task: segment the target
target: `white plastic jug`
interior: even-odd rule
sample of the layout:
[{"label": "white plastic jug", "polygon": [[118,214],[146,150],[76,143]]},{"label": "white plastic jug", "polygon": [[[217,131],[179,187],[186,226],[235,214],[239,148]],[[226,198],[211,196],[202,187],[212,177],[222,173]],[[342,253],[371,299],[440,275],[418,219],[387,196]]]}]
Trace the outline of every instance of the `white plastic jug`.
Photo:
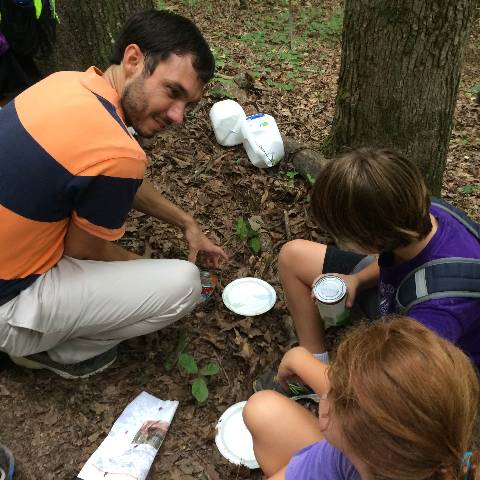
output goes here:
[{"label": "white plastic jug", "polygon": [[215,103],[212,107],[209,114],[217,142],[224,146],[232,146],[241,144],[243,140],[243,135],[241,131],[242,125],[245,121],[246,116],[242,107],[236,102],[232,100],[224,100]]},{"label": "white plastic jug", "polygon": [[258,113],[253,115],[248,116],[242,126],[243,140],[243,144],[251,163],[260,168],[267,168],[276,165],[284,156],[284,147],[280,132],[274,118],[267,114]]}]

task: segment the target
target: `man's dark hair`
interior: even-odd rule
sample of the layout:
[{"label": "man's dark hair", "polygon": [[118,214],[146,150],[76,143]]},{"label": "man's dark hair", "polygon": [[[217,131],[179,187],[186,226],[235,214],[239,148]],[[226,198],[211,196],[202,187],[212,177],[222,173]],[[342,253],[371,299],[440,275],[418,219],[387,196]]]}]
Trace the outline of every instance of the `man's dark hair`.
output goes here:
[{"label": "man's dark hair", "polygon": [[201,81],[205,83],[211,79],[214,73],[215,61],[207,42],[197,27],[189,19],[165,10],[148,9],[134,14],[127,22],[118,36],[113,49],[112,64],[119,65],[122,61],[125,49],[130,44],[137,44],[145,57],[144,73],[150,76],[159,63],[167,59],[172,53],[180,56],[189,54],[193,55],[193,66]]}]

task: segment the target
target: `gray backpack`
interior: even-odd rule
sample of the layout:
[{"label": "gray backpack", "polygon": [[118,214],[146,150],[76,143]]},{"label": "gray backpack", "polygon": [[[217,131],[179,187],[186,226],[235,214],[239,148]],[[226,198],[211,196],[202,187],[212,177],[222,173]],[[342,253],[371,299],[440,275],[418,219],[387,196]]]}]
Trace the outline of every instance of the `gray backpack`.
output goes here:
[{"label": "gray backpack", "polygon": [[[421,265],[407,275],[401,282],[396,293],[396,303],[397,311],[402,314],[407,314],[412,307],[424,301],[449,297],[480,298],[480,258],[449,257],[431,261]],[[480,224],[469,217],[461,210],[438,198],[432,198],[432,205],[445,211],[457,220],[473,235],[480,241]]]}]

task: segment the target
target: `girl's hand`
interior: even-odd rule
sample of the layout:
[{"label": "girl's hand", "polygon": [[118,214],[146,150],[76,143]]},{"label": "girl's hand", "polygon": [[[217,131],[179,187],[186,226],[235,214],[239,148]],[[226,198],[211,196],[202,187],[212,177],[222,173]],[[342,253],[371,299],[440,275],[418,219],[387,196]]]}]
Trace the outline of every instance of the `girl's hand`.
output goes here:
[{"label": "girl's hand", "polygon": [[312,294],[311,292],[312,299],[316,299],[313,293],[313,287],[316,282],[321,278],[327,275],[333,275],[338,277],[342,279],[346,283],[347,289],[346,308],[350,308],[353,306],[360,284],[357,274],[351,274],[347,275],[338,273],[328,273],[320,275],[313,281],[312,286]]},{"label": "girl's hand", "polygon": [[288,390],[288,383],[304,383],[297,372],[301,369],[302,359],[306,355],[309,359],[312,355],[304,347],[295,347],[285,353],[278,368],[277,377],[279,384],[286,390]]}]

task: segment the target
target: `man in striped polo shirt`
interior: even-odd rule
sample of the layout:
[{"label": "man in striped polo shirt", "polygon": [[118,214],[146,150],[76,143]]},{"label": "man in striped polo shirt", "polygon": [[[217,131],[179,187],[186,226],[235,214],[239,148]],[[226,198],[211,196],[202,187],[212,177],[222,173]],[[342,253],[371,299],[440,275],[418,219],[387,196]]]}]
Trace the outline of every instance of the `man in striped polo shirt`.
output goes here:
[{"label": "man in striped polo shirt", "polygon": [[[131,125],[142,137],[151,137],[169,125],[182,123],[185,106],[200,99],[205,85],[214,73],[214,58],[200,31],[187,18],[165,11],[148,10],[134,15],[126,24],[115,44],[112,64],[104,73],[92,66],[86,72],[61,72],[53,74],[22,93],[0,111],[0,351],[6,352],[18,364],[32,368],[47,368],[66,378],[86,377],[105,368],[116,359],[116,347],[122,340],[156,331],[187,315],[199,301],[201,288],[198,269],[193,263],[200,251],[213,267],[227,257],[223,249],[210,241],[190,215],[166,199],[143,177],[147,163],[146,155],[126,128]],[[189,245],[189,261],[143,259],[112,242],[123,236],[126,217],[131,207],[181,228]]]}]

